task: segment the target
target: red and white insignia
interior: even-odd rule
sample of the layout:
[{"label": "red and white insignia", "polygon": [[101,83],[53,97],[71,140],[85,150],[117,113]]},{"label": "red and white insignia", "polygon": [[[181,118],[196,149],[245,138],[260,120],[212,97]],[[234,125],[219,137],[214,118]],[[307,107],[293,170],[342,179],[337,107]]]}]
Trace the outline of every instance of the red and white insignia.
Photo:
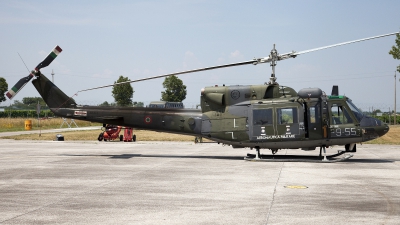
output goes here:
[{"label": "red and white insignia", "polygon": [[87,111],[74,111],[74,115],[77,116],[87,116]]},{"label": "red and white insignia", "polygon": [[149,116],[145,116],[144,121],[146,124],[150,124],[152,122],[152,118]]}]

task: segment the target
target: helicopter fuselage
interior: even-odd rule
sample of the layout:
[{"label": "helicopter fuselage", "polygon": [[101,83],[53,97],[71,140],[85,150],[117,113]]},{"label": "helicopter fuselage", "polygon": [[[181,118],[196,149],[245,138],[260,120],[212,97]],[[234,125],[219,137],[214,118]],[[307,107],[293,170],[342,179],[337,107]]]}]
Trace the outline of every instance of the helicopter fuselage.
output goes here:
[{"label": "helicopter fuselage", "polygon": [[374,139],[387,133],[389,129],[387,125],[376,119],[365,116],[346,96],[334,95],[328,96],[317,88],[311,88],[303,89],[297,92],[292,88],[275,84],[208,87],[201,90],[201,109],[181,109],[129,107],[78,106],[75,101],[67,96],[42,74],[38,74],[33,83],[50,108],[57,116],[136,128],[204,137],[220,143],[231,145],[235,148],[248,147],[275,149],[291,148],[296,149],[313,150],[317,147],[337,145],[346,145],[358,143]]}]

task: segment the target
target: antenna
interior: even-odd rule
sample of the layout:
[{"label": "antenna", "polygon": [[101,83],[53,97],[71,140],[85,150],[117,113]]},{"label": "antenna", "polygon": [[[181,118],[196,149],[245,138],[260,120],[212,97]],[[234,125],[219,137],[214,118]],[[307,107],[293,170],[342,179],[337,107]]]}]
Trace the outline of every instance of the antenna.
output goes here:
[{"label": "antenna", "polygon": [[52,70],[52,74],[51,72],[52,78],[52,83],[54,83],[54,74],[55,76],[53,69]]},{"label": "antenna", "polygon": [[24,61],[19,53],[17,52],[20,58],[24,64],[28,71],[30,74],[30,72]]}]

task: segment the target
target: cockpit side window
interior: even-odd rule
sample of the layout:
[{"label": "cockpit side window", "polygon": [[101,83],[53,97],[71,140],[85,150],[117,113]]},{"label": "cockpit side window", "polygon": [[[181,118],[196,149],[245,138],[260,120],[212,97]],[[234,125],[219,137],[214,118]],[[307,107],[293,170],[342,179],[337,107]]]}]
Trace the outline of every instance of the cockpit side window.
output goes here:
[{"label": "cockpit side window", "polygon": [[253,124],[256,125],[272,125],[273,123],[273,113],[272,109],[255,109],[257,110],[253,110]]},{"label": "cockpit side window", "polygon": [[333,125],[342,124],[346,124],[353,123],[353,120],[350,115],[347,109],[342,104],[338,103],[335,103],[331,105],[331,111],[332,123]]},{"label": "cockpit side window", "polygon": [[347,99],[347,103],[350,109],[353,113],[359,122],[360,122],[364,115],[361,110],[356,107],[352,102],[351,99]]}]

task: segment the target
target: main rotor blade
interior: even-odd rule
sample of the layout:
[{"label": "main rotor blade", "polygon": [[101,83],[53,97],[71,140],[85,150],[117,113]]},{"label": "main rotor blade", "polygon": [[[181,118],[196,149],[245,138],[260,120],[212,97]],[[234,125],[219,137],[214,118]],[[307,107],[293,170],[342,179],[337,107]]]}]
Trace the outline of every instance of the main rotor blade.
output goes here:
[{"label": "main rotor blade", "polygon": [[292,53],[288,53],[286,54],[298,55],[307,53],[311,52],[325,49],[340,46],[354,43],[359,42],[365,41],[378,38],[389,36],[397,34],[399,34],[400,32],[394,32],[396,33],[391,33],[377,36],[366,38],[356,40],[345,42],[340,43],[323,47],[316,48],[308,50]]},{"label": "main rotor blade", "polygon": [[174,73],[167,74],[140,79],[136,80],[117,83],[112,84],[78,91],[78,93],[81,92],[114,86],[122,84],[131,83],[148,80],[176,75],[180,75],[183,74],[203,71],[208,70],[217,69],[227,67],[237,66],[251,64],[255,65],[263,63],[267,63],[271,62],[271,66],[275,67],[275,61],[280,61],[285,59],[294,58],[298,55],[325,49],[339,46],[359,42],[379,38],[392,35],[399,34],[400,32],[394,32],[396,33],[391,33],[372,37],[355,40],[327,46],[312,49],[298,52],[293,51],[293,52],[282,54],[277,54],[275,48],[273,49],[275,54],[272,54],[267,57],[260,58],[256,58],[252,60],[236,63],[222,65],[198,69],[190,70]]},{"label": "main rotor blade", "polygon": [[109,85],[102,86],[78,91],[78,92],[82,92],[92,90],[109,87],[122,84],[131,83],[148,80],[159,78],[166,77],[174,75],[180,75],[190,73],[203,71],[217,69],[221,68],[237,66],[251,64],[255,64],[257,63],[257,59],[253,59],[253,60],[229,64],[220,65],[216,66],[208,67],[197,69],[184,71],[180,72],[172,73],[161,75],[144,78],[135,80],[117,83]]},{"label": "main rotor blade", "polygon": [[[21,78],[6,94],[7,97],[11,100],[34,76],[33,73],[30,73],[27,77]],[[46,67],[61,53],[62,49],[57,45],[49,54],[43,61],[36,66],[35,71],[38,71],[42,68]]]}]

